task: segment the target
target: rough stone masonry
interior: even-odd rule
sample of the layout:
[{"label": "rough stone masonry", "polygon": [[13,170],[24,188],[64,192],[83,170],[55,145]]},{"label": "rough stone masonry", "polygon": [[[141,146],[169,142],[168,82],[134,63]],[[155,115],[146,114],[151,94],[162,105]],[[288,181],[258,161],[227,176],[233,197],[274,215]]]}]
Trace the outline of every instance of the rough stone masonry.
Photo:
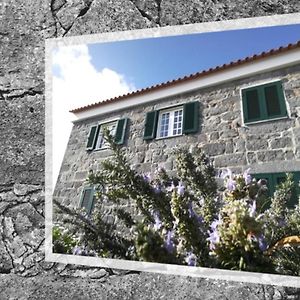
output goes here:
[{"label": "rough stone masonry", "polygon": [[299,299],[299,290],[268,286],[246,284],[143,273],[126,275],[122,272],[47,263],[43,261],[44,211],[43,195],[44,183],[44,40],[48,38],[123,30],[135,29],[246,17],[300,12],[300,4],[297,0],[251,1],[242,7],[238,1],[203,1],[195,0],[181,1],[159,0],[154,1],[106,0],[49,0],[41,1],[2,0],[0,4],[0,133],[1,137],[0,154],[0,299],[87,299],[91,298],[112,299],[202,299]]}]

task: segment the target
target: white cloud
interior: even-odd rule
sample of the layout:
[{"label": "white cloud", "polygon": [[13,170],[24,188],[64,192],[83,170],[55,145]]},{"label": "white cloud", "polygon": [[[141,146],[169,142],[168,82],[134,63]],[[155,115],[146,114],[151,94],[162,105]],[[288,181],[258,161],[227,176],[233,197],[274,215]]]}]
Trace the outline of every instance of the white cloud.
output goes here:
[{"label": "white cloud", "polygon": [[77,46],[69,46],[61,47],[55,50],[52,57],[53,65],[55,70],[53,78],[52,94],[53,108],[53,184],[55,184],[72,127],[71,120],[75,118],[68,110],[83,106],[109,98],[130,92],[135,89],[134,85],[127,82],[124,76],[111,69],[105,68],[100,71],[96,70],[92,64],[87,45],[79,45]]}]

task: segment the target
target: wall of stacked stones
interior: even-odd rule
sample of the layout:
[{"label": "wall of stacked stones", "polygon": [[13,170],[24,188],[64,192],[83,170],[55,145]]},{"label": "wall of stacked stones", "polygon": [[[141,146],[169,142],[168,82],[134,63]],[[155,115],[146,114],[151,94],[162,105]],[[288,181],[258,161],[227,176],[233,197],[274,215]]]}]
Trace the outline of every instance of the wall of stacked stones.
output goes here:
[{"label": "wall of stacked stones", "polygon": [[[108,148],[90,152],[85,149],[90,126],[119,117],[128,117],[129,119],[124,147],[128,160],[133,167],[143,173],[153,173],[158,166],[164,167],[168,171],[175,170],[174,149],[182,147],[192,151],[196,147],[200,147],[212,160],[217,169],[230,167],[233,171],[240,172],[249,167],[253,173],[283,172],[300,170],[300,65],[297,65],[231,82],[155,101],[151,103],[112,113],[91,119],[75,123],[68,144],[55,193],[55,197],[66,204],[78,205],[81,193],[89,170],[99,170],[101,160],[106,159],[112,154]],[[243,126],[240,89],[278,79],[282,81],[290,117],[281,120],[271,121]],[[167,107],[199,100],[199,133],[149,141],[143,141],[143,135],[146,113],[152,110],[159,110]]]}]

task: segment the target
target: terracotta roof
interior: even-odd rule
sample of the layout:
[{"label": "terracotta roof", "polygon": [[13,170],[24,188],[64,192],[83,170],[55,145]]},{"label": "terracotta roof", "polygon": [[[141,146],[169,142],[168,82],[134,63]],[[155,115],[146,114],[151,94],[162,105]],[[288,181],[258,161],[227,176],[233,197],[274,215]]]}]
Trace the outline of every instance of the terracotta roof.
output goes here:
[{"label": "terracotta roof", "polygon": [[259,54],[254,54],[256,55],[246,57],[242,59],[218,66],[192,74],[169,81],[165,82],[145,88],[134,91],[126,94],[111,98],[98,102],[85,106],[70,110],[70,112],[75,113],[85,111],[97,107],[111,103],[121,101],[125,99],[133,96],[140,95],[156,90],[167,87],[190,80],[191,80],[206,76],[210,74],[214,73],[237,66],[268,57],[288,51],[293,49],[300,48],[300,40],[298,42],[267,51],[262,52]]}]

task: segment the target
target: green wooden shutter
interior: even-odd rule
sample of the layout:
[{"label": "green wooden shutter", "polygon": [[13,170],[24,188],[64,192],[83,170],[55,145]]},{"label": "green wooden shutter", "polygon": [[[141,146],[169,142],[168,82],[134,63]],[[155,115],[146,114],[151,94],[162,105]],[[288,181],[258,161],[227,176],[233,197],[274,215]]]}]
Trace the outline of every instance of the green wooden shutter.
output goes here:
[{"label": "green wooden shutter", "polygon": [[156,133],[158,117],[158,111],[151,111],[146,114],[145,124],[144,133],[144,140],[150,140],[155,138],[156,137]]},{"label": "green wooden shutter", "polygon": [[118,120],[116,128],[116,132],[114,140],[116,144],[120,145],[124,143],[125,136],[127,124],[128,122],[128,118],[123,118]]},{"label": "green wooden shutter", "polygon": [[194,133],[198,131],[199,123],[199,102],[191,102],[183,105],[183,133],[185,134]]},{"label": "green wooden shutter", "polygon": [[279,98],[278,89],[277,85],[271,85],[264,88],[265,98],[266,108],[268,116],[269,117],[275,117],[279,115],[280,117],[281,113]]},{"label": "green wooden shutter", "polygon": [[95,125],[90,128],[90,130],[87,143],[86,148],[86,150],[93,150],[95,146],[96,139],[99,131],[99,126]]},{"label": "green wooden shutter", "polygon": [[249,122],[248,111],[248,107],[247,94],[245,90],[242,90],[242,107],[243,111],[244,123],[245,123]]},{"label": "green wooden shutter", "polygon": [[244,123],[245,123],[258,120],[261,118],[261,105],[259,99],[259,89],[255,88],[253,89],[247,90],[243,90],[242,93],[242,99],[244,118]]},{"label": "green wooden shutter", "polygon": [[278,82],[266,85],[264,89],[265,101],[266,109],[267,107],[268,118],[272,118],[286,116],[287,114],[286,106],[285,101],[282,84],[281,82]]},{"label": "green wooden shutter", "polygon": [[278,82],[277,85],[277,87],[279,102],[281,114],[281,116],[287,116],[287,113],[286,102],[283,90],[282,82]]},{"label": "green wooden shutter", "polygon": [[80,203],[80,207],[85,209],[88,215],[90,215],[93,207],[94,205],[94,188],[92,187],[85,187],[83,191],[82,192]]}]

